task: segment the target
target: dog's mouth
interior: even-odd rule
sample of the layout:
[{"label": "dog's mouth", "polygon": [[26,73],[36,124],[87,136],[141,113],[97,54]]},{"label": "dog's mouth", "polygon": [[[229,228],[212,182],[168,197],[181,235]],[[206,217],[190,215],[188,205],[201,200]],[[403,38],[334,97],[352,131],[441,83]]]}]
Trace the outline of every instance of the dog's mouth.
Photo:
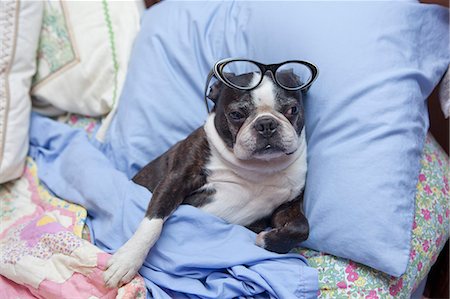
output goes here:
[{"label": "dog's mouth", "polygon": [[263,157],[280,156],[286,154],[285,151],[285,149],[278,145],[271,144],[267,144],[263,146],[254,151],[253,156],[258,157]]},{"label": "dog's mouth", "polygon": [[266,145],[258,150],[257,149],[257,153],[269,153],[278,152],[282,152],[283,150],[280,146],[269,144]]},{"label": "dog's mouth", "polygon": [[254,151],[253,156],[257,158],[261,158],[268,159],[284,156],[284,155],[289,156],[293,154],[297,151],[297,148],[291,151],[287,152],[286,148],[282,146],[275,144],[273,144],[269,143],[265,145]]},{"label": "dog's mouth", "polygon": [[294,154],[297,150],[294,150],[294,151],[286,153],[286,155],[290,155]]}]

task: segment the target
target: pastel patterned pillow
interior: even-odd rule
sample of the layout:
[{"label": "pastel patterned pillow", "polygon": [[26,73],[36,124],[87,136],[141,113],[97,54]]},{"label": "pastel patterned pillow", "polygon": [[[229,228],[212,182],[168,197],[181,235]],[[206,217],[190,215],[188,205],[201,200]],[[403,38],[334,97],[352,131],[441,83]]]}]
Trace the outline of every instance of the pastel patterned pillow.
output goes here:
[{"label": "pastel patterned pillow", "polygon": [[393,298],[409,298],[419,284],[427,275],[449,236],[449,223],[450,211],[448,206],[449,186],[448,182],[449,164],[449,158],[431,135],[427,135],[421,162],[421,169],[417,186],[415,213],[412,231],[411,249],[407,268],[405,273],[398,278],[393,277],[347,259],[341,258],[311,250],[303,249],[297,251],[307,257],[309,264],[319,270],[320,298],[363,298],[370,299]]},{"label": "pastel patterned pillow", "polygon": [[[33,104],[35,110],[42,114],[51,115],[57,115],[65,112],[80,113],[84,115],[97,116],[107,114],[116,108],[127,70],[130,54],[135,37],[140,27],[140,16],[144,8],[144,2],[139,0],[129,1],[117,1],[103,0],[101,1],[45,1],[43,24],[41,31],[38,51],[37,72],[33,79],[33,84],[31,92],[34,98]],[[104,120],[105,130],[114,112],[110,117]]]}]

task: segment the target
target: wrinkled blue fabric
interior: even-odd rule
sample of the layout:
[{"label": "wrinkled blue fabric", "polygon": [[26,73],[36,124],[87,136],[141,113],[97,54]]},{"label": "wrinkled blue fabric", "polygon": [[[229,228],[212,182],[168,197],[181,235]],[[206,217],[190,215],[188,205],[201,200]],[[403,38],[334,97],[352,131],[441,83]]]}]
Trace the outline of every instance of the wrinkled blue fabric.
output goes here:
[{"label": "wrinkled blue fabric", "polygon": [[[149,298],[227,298],[244,297],[267,298],[316,298],[318,290],[318,278],[316,270],[307,266],[304,258],[297,254],[278,254],[267,251],[255,245],[256,234],[241,226],[229,224],[216,217],[191,206],[182,205],[165,223],[161,237],[152,249],[139,272],[144,277],[149,293]],[[96,245],[107,252],[113,253],[130,238],[144,216],[151,194],[148,190],[130,181],[124,173],[116,169],[103,153],[91,144],[85,132],[81,130],[72,128],[34,113],[31,118],[30,141],[30,156],[37,162],[39,178],[57,195],[87,208],[90,229]]]},{"label": "wrinkled blue fabric", "polygon": [[165,1],[156,5],[144,14],[141,31],[136,39],[118,111],[102,149],[116,167],[131,177],[142,167],[202,124],[206,116],[203,93],[206,76],[214,62],[224,57],[245,57],[265,63],[274,63],[292,59],[308,60],[319,67],[319,75],[304,99],[308,148],[308,171],[305,192],[305,212],[310,224],[310,236],[303,246],[356,261],[395,276],[403,274],[408,264],[414,209],[414,202],[422,149],[428,125],[426,99],[447,68],[449,63],[448,36],[448,10],[442,7],[408,1]]}]

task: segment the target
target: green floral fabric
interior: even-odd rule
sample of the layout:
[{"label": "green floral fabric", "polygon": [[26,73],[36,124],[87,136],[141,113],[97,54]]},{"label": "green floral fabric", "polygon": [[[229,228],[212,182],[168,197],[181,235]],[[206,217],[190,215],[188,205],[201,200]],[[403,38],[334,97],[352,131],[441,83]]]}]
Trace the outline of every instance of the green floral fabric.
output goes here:
[{"label": "green floral fabric", "polygon": [[320,287],[319,298],[362,298],[371,299],[394,298],[409,298],[419,284],[426,276],[449,236],[449,189],[448,182],[449,158],[436,142],[431,135],[427,135],[421,162],[422,166],[417,185],[415,219],[413,224],[410,257],[409,264],[405,273],[401,277],[396,278],[349,260],[306,249],[297,249],[296,251],[305,256],[311,266],[319,270],[319,283]]},{"label": "green floral fabric", "polygon": [[37,85],[41,82],[67,65],[73,62],[76,62],[76,55],[73,41],[72,43],[69,27],[66,20],[63,3],[60,1],[44,1],[44,11],[37,56],[37,67],[38,71],[35,75],[32,83],[33,87]]}]

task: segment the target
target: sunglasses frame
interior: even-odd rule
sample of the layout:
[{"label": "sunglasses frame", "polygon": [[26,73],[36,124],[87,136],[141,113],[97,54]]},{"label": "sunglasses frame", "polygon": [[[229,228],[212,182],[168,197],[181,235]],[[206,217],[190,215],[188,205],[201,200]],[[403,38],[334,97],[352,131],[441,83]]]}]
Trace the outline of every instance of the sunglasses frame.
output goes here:
[{"label": "sunglasses frame", "polygon": [[[204,95],[205,102],[208,113],[210,113],[207,98],[207,94],[209,83],[212,77],[216,77],[220,81],[227,86],[239,90],[244,90],[249,91],[259,86],[263,79],[266,72],[270,71],[275,82],[282,88],[286,90],[293,91],[301,90],[302,92],[306,92],[317,77],[318,75],[318,68],[313,64],[309,62],[301,60],[290,60],[275,64],[263,64],[259,62],[253,60],[241,58],[226,58],[216,62],[207,77]],[[249,87],[243,87],[236,85],[229,81],[227,79],[223,74],[223,70],[226,65],[232,62],[236,62],[237,61],[242,61],[249,62],[257,66],[261,72],[261,76],[259,82],[255,86]],[[289,63],[296,63],[301,64],[305,66],[310,70],[311,76],[308,81],[298,87],[293,88],[282,85],[278,80],[276,75],[276,71],[282,66]]]}]

